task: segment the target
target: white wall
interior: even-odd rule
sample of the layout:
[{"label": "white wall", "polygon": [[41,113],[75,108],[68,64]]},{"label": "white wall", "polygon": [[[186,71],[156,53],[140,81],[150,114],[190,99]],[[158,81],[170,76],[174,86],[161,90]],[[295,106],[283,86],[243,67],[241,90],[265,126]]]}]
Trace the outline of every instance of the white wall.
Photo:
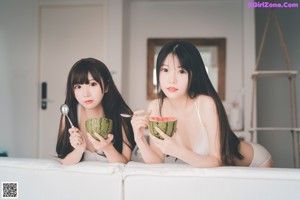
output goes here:
[{"label": "white wall", "polygon": [[121,92],[122,88],[123,58],[123,42],[122,44],[123,36],[123,0],[108,0],[104,1],[106,9],[107,15],[106,24],[107,32],[106,30],[107,35],[106,36],[107,40],[106,47],[106,56],[107,60],[104,60],[105,64],[107,65],[111,72],[116,85]]},{"label": "white wall", "polygon": [[243,59],[244,55],[243,38],[244,31],[243,22],[243,1],[236,0],[230,1],[226,1],[136,1],[132,1],[128,10],[129,14],[127,21],[130,33],[125,40],[128,40],[128,52],[130,52],[129,59],[127,67],[129,71],[127,79],[128,81],[127,87],[129,92],[125,94],[129,101],[130,106],[134,109],[142,108],[146,109],[148,103],[146,99],[147,55],[147,38],[206,37],[226,37],[226,101],[232,101],[238,92],[243,86]]},{"label": "white wall", "polygon": [[7,149],[10,156],[19,156],[24,157],[37,155],[37,117],[38,102],[36,97],[38,92],[37,83],[37,38],[37,27],[36,8],[33,0],[27,0],[23,1],[15,0],[0,0],[0,75],[1,93],[0,104],[1,108],[0,121],[0,148]]}]

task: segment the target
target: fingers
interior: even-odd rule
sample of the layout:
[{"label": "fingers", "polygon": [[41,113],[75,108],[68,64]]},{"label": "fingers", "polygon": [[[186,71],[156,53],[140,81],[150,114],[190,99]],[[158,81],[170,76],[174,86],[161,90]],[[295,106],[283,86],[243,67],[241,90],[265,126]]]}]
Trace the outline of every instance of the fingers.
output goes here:
[{"label": "fingers", "polygon": [[160,139],[151,134],[149,134],[150,139],[156,144],[160,144],[164,141]]},{"label": "fingers", "polygon": [[133,116],[140,116],[144,113],[146,112],[143,110],[137,110],[135,111]]},{"label": "fingers", "polygon": [[81,136],[79,135],[78,137],[78,134],[74,134],[70,136],[70,142],[73,147],[76,148],[76,146],[84,144],[84,141],[83,141]]},{"label": "fingers", "polygon": [[[101,143],[93,137],[92,136],[89,132],[87,135],[88,135],[88,139],[91,143],[95,149],[96,151],[100,149]],[[98,134],[96,133],[94,133],[96,136],[96,138]]]},{"label": "fingers", "polygon": [[111,143],[114,137],[114,135],[112,134],[108,134],[108,135],[107,139],[106,139],[99,134],[95,133],[94,134],[99,140],[102,145],[106,145],[110,143]]},{"label": "fingers", "polygon": [[68,130],[71,136],[73,133],[80,131],[79,130],[79,129],[75,127],[73,127]]},{"label": "fingers", "polygon": [[164,140],[167,139],[171,138],[163,132],[160,128],[156,126],[155,129],[160,135]]},{"label": "fingers", "polygon": [[133,129],[146,128],[148,125],[148,121],[144,119],[140,118],[136,118],[138,119],[133,119],[132,122],[132,126],[135,128]]},{"label": "fingers", "polygon": [[70,136],[69,138],[71,142],[72,141],[80,139],[82,142],[82,138],[80,133],[78,132],[73,132]]},{"label": "fingers", "polygon": [[95,132],[94,131],[94,136],[101,142],[105,140],[101,135]]},{"label": "fingers", "polygon": [[85,140],[84,139],[79,132],[79,129],[75,127],[73,127],[68,130],[70,134],[69,139],[71,144],[75,149],[76,147],[76,146],[80,145],[85,144]]},{"label": "fingers", "polygon": [[134,114],[131,121],[132,125],[136,126],[138,128],[143,127],[147,127],[148,123],[148,119],[146,115],[138,115]]},{"label": "fingers", "polygon": [[89,141],[93,143],[95,141],[97,141],[94,137],[93,138],[91,134],[87,132],[87,136]]},{"label": "fingers", "polygon": [[176,152],[178,152],[178,145],[176,141],[167,135],[160,129],[157,127],[155,127],[155,129],[160,135],[163,139],[164,140],[155,137],[154,135],[150,134],[149,134],[151,141],[163,154],[175,156],[176,158]]},{"label": "fingers", "polygon": [[112,141],[114,137],[112,134],[108,134],[108,138],[106,139],[105,140],[102,136],[95,132],[94,134],[95,136],[98,140],[97,140],[89,134],[88,133],[88,138],[91,143],[95,149],[96,151],[101,150],[107,149],[105,148],[112,144]]},{"label": "fingers", "polygon": [[111,142],[110,143],[113,141],[114,135],[112,134],[108,134],[107,142]]}]

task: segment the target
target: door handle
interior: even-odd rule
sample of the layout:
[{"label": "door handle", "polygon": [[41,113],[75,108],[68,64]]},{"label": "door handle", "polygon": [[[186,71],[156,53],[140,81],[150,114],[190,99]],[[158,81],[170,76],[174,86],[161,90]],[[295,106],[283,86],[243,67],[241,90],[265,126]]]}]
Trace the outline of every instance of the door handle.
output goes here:
[{"label": "door handle", "polygon": [[47,108],[47,84],[46,82],[42,82],[41,89],[42,89],[41,94],[41,106],[42,110],[46,110]]}]

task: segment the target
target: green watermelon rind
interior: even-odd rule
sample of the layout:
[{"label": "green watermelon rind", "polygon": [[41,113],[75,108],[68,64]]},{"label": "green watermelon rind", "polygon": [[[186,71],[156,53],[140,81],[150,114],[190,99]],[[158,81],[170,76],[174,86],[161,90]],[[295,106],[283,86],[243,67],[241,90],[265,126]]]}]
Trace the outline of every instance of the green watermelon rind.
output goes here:
[{"label": "green watermelon rind", "polygon": [[103,118],[94,118],[86,120],[85,123],[86,131],[91,134],[91,136],[95,139],[99,141],[99,140],[94,134],[95,131],[97,133],[105,139],[109,138],[108,137],[108,134],[112,132],[113,124],[112,120],[107,118],[101,117]]},{"label": "green watermelon rind", "polygon": [[[177,126],[177,120],[175,118],[171,117],[162,117],[164,118],[159,118],[163,120],[170,118],[168,119],[172,119],[173,120],[165,121],[154,120],[150,118],[149,121],[149,130],[151,134],[160,139],[163,140],[163,138],[155,129],[155,127],[157,127],[161,129],[165,134],[171,137],[173,136]],[[153,118],[155,118],[154,116]],[[156,118],[158,118],[157,116]]]}]

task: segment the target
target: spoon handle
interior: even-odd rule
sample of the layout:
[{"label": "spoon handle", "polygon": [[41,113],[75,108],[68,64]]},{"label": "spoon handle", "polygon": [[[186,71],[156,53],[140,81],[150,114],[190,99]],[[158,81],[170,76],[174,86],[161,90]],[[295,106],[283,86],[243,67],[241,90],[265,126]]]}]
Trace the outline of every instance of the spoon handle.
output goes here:
[{"label": "spoon handle", "polygon": [[126,114],[124,113],[119,114],[123,117],[128,118],[132,117],[133,115]]},{"label": "spoon handle", "polygon": [[74,127],[74,126],[68,115],[66,113],[65,117],[66,116],[72,128]]},{"label": "spoon handle", "polygon": [[133,115],[122,113],[120,114],[122,117],[129,118],[133,116],[140,116],[149,115],[149,113],[148,112],[144,112],[144,113],[135,114]]}]

